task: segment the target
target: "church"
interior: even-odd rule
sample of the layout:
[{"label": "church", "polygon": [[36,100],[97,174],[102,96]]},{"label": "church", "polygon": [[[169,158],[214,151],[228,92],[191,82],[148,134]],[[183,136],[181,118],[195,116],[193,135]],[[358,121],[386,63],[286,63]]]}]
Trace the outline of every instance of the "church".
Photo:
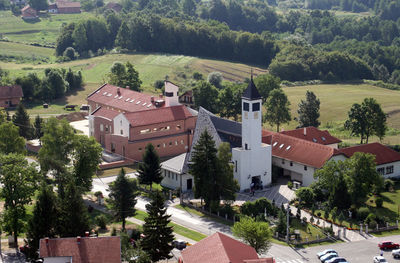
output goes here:
[{"label": "church", "polygon": [[180,187],[182,191],[192,190],[193,184],[193,178],[188,172],[188,163],[190,162],[193,149],[200,137],[201,133],[205,130],[212,136],[217,148],[222,142],[226,142],[230,144],[232,151],[232,160],[234,167],[234,177],[238,182],[240,186],[240,192],[249,189],[252,184],[260,186],[265,186],[270,184],[272,179],[271,166],[271,146],[262,142],[262,99],[253,81],[252,77],[249,84],[243,93],[242,98],[242,110],[243,122],[241,123],[221,118],[201,107],[199,110],[191,148],[188,153],[184,153],[161,164],[163,171],[164,178],[161,184],[167,187],[174,188]]}]

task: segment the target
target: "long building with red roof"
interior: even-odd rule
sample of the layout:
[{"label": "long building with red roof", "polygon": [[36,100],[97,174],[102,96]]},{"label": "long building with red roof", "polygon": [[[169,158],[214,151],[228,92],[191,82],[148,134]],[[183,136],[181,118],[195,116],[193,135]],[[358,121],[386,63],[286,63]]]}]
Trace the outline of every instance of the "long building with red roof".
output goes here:
[{"label": "long building with red roof", "polygon": [[105,148],[106,152],[113,154],[121,159],[125,159],[129,161],[140,161],[144,152],[145,146],[151,142],[156,149],[160,157],[164,157],[175,156],[185,152],[191,144],[192,136],[196,121],[197,116],[197,112],[179,103],[179,98],[178,93],[179,87],[170,82],[166,81],[165,86],[166,96],[155,96],[107,84],[105,84],[92,93],[87,98],[90,112],[89,119],[89,133]]}]

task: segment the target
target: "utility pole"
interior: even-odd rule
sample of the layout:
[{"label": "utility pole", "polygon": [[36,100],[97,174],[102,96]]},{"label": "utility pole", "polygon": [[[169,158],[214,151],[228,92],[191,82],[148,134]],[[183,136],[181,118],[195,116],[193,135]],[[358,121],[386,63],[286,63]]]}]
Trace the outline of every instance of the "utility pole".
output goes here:
[{"label": "utility pole", "polygon": [[288,202],[287,211],[287,222],[286,237],[287,244],[289,241],[289,227],[290,229],[289,223],[289,219],[290,213],[289,215],[290,207]]}]

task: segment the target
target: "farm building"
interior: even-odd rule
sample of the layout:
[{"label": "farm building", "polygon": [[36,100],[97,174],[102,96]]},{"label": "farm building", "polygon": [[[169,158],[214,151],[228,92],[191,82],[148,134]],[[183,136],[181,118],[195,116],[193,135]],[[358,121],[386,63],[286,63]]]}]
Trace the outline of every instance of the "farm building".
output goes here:
[{"label": "farm building", "polygon": [[13,86],[0,86],[0,107],[7,108],[12,107],[16,107],[20,102],[23,96],[23,92],[21,86],[15,85]]}]

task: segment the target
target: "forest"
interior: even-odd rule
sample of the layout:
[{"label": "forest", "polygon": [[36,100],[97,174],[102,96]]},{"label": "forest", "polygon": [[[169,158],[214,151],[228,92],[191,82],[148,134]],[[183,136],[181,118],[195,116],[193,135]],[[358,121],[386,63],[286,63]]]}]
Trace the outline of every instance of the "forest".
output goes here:
[{"label": "forest", "polygon": [[[400,85],[400,0],[379,0],[295,1],[301,8],[278,12],[283,4],[290,5],[288,1],[261,0],[247,1],[234,1],[212,0],[208,2],[189,0],[164,0],[160,1],[150,0],[122,0],[123,12],[117,13],[104,9],[101,16],[72,23],[63,27],[56,44],[56,54],[62,56],[69,46],[77,53],[72,58],[92,56],[116,48],[121,52],[161,52],[213,58],[252,64],[267,67],[275,74],[284,80],[295,81],[314,79],[337,81],[368,78],[378,80],[396,85]],[[368,15],[340,16],[336,14],[338,10],[356,12],[368,12]],[[353,73],[339,72],[344,69],[352,69]],[[287,56],[290,51],[295,51]]]}]

